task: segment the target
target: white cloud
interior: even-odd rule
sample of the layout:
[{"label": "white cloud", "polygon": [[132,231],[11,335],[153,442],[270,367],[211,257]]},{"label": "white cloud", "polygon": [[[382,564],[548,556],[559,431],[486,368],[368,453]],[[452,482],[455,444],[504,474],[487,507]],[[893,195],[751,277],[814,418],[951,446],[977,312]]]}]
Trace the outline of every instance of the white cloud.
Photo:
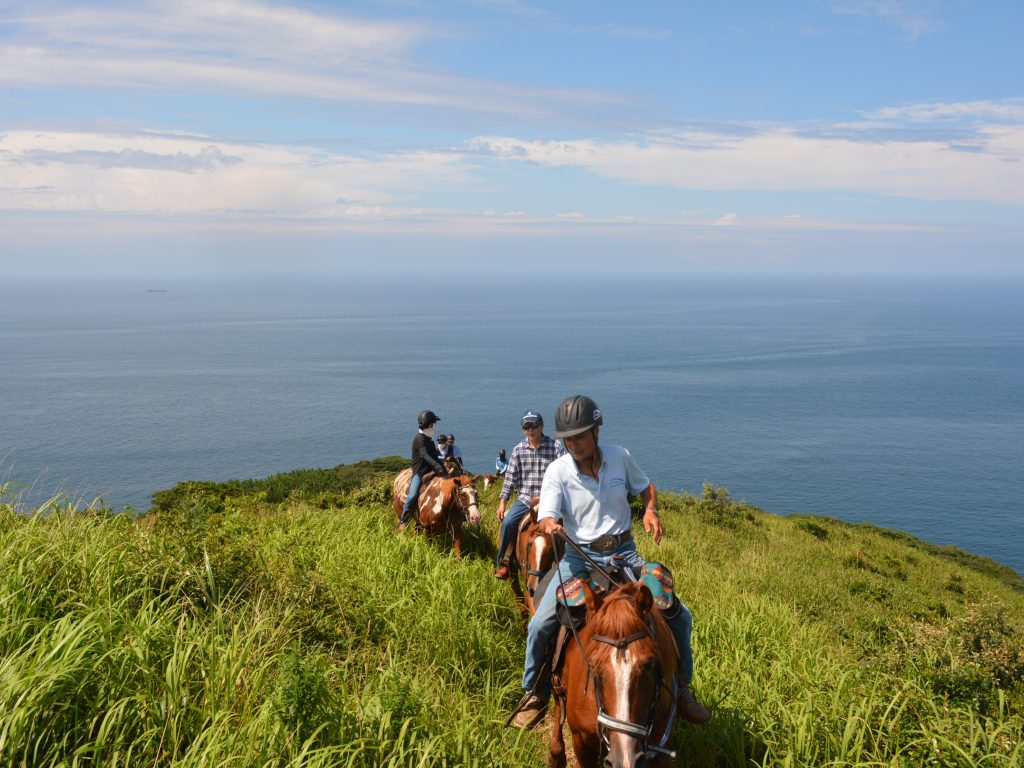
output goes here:
[{"label": "white cloud", "polygon": [[941,28],[942,24],[928,17],[918,3],[907,0],[844,0],[833,5],[833,12],[842,15],[855,15],[869,17],[877,17],[905,31],[912,41],[924,34],[929,33]]},{"label": "white cloud", "polygon": [[906,121],[930,123],[949,121],[966,122],[970,124],[987,121],[1024,123],[1024,98],[1012,98],[998,101],[985,100],[979,101],[946,103],[940,102],[927,102],[880,109],[870,113],[869,118],[890,121]]},{"label": "white cloud", "polygon": [[736,224],[738,220],[737,213],[731,212],[720,217],[714,222],[714,226],[727,226]]},{"label": "white cloud", "polygon": [[522,140],[505,136],[483,136],[470,141],[471,148],[503,159],[553,167],[575,166],[625,183],[690,189],[766,191],[848,191],[931,200],[976,200],[1000,203],[1024,203],[1024,124],[975,126],[969,146],[933,138],[918,138],[861,140],[845,135],[810,134],[787,127],[766,127],[746,134],[705,131],[690,131],[617,141],[582,139],[551,141]]},{"label": "white cloud", "polygon": [[572,211],[574,212],[564,212],[556,214],[556,218],[560,219],[575,220],[580,220],[585,218],[584,214],[580,212]]},{"label": "white cloud", "polygon": [[29,3],[14,3],[8,13],[5,35],[0,36],[0,86],[52,88],[85,87],[168,90],[202,90],[330,100],[443,106],[516,115],[560,113],[567,105],[622,103],[622,98],[581,89],[529,88],[435,72],[415,59],[415,43],[447,35],[442,27],[420,22],[368,20],[243,0],[188,1],[167,3],[141,2],[119,7],[41,11]]},{"label": "white cloud", "polygon": [[319,217],[382,215],[391,206],[403,207],[422,190],[464,185],[469,178],[468,167],[455,155],[424,151],[370,157],[332,154],[314,148],[221,142],[207,137],[154,134],[104,134],[73,132],[15,131],[0,135],[0,210],[197,215],[253,215]]}]

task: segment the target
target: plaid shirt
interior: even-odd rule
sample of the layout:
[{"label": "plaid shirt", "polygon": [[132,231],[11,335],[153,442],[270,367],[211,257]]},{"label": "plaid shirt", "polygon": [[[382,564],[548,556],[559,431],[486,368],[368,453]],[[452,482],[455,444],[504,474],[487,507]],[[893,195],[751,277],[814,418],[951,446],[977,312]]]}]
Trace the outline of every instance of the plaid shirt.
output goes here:
[{"label": "plaid shirt", "polygon": [[500,498],[506,501],[510,499],[514,488],[519,490],[518,498],[528,503],[529,499],[540,494],[544,474],[549,464],[555,459],[566,453],[561,443],[546,435],[544,435],[537,449],[533,449],[526,438],[515,446],[509,459]]}]

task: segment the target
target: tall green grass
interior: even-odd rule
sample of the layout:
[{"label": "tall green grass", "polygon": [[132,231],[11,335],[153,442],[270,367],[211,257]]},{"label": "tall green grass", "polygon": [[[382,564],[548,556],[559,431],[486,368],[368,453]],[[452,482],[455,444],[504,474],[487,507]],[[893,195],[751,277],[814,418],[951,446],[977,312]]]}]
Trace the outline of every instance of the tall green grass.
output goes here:
[{"label": "tall green grass", "polygon": [[[50,504],[43,514],[26,514],[0,502],[0,765],[133,766],[515,766],[544,764],[545,736],[501,727],[518,695],[525,635],[507,585],[491,577],[497,489],[484,493],[485,523],[468,534],[463,561],[455,561],[446,545],[395,533],[386,460],[355,469],[313,470],[230,484],[183,484],[161,494],[156,509],[141,519]],[[666,539],[659,548],[639,534],[644,554],[672,566],[680,594],[695,614],[696,685],[716,717],[707,728],[678,725],[679,764],[701,766],[1024,766],[1024,592],[1012,573],[962,552],[951,553],[890,532],[819,518],[780,518],[731,500],[724,490],[711,487],[700,497],[663,495]]]}]

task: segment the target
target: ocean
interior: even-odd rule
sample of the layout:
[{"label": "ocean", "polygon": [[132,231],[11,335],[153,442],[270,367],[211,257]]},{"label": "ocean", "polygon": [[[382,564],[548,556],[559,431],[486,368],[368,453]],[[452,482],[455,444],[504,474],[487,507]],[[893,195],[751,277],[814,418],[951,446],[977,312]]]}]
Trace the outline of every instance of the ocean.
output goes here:
[{"label": "ocean", "polygon": [[1024,489],[1024,283],[1021,279],[739,274],[650,274],[627,278],[503,274],[485,276],[336,277],[312,279],[6,283],[0,295],[0,482],[15,483],[26,504],[60,491],[85,502],[100,497],[116,508],[147,509],[151,493],[181,481],[257,477],[303,467],[325,467],[409,450],[418,411],[429,407],[441,415],[440,432],[453,432],[471,471],[491,472],[498,449],[514,447],[523,409],[541,409],[552,432],[554,408],[568,394],[588,393],[606,414],[601,439],[627,446],[660,489],[698,493],[707,480],[770,512],[820,514],[904,530],[921,538],[987,555],[1024,574],[1024,535],[1019,519]]}]

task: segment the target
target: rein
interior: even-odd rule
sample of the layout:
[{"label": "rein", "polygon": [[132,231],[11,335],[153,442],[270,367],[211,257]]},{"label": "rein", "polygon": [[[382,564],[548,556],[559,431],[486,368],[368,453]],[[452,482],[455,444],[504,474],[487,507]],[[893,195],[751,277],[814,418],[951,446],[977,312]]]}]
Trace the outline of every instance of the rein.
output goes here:
[{"label": "rein", "polygon": [[[675,675],[672,679],[671,696],[672,703],[665,729],[658,743],[654,745],[647,744],[655,725],[655,713],[659,692],[666,686],[659,661],[658,668],[658,681],[650,704],[646,726],[612,717],[605,711],[599,687],[595,678],[594,691],[599,736],[606,750],[610,750],[608,731],[616,731],[639,739],[641,748],[649,760],[660,754],[675,760],[677,752],[664,746],[669,742],[677,711],[678,682]],[[649,629],[640,631],[623,638],[612,638],[594,635],[591,640],[612,646],[621,651],[629,645],[646,637],[654,638],[654,625],[650,624]],[[609,572],[592,558],[575,542],[564,533],[555,532],[549,535],[553,546],[556,533],[610,582],[614,580]],[[569,626],[581,657],[586,664],[588,672],[587,681],[597,677],[576,630],[574,623],[570,621]],[[623,571],[631,581],[637,582],[631,569],[626,567]],[[559,568],[558,573],[560,586],[565,586]]]}]

